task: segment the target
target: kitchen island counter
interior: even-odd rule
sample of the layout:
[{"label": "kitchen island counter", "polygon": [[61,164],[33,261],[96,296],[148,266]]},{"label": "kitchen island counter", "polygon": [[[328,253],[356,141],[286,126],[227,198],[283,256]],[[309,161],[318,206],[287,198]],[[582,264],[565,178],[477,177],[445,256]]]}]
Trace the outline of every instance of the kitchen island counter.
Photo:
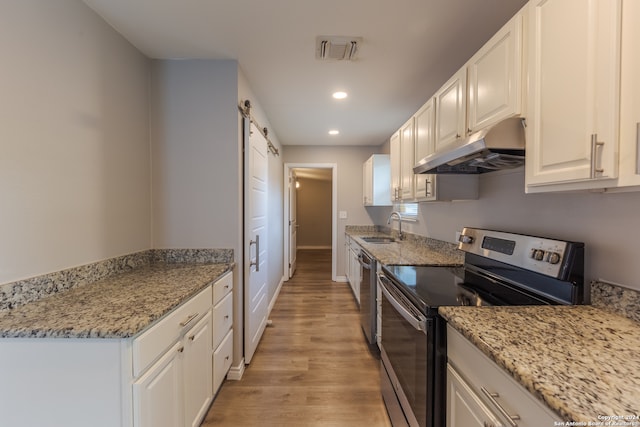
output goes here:
[{"label": "kitchen island counter", "polygon": [[0,311],[0,337],[5,338],[128,338],[140,333],[160,318],[199,292],[233,267],[232,263],[155,263],[84,285],[8,310]]},{"label": "kitchen island counter", "polygon": [[610,425],[640,425],[640,418],[631,419],[640,415],[640,323],[593,306],[532,306],[526,307],[502,306],[498,307],[440,307],[439,312],[453,328],[458,331],[535,396],[558,414],[558,421],[581,423],[567,425],[597,425],[587,423],[607,422],[604,417],[619,416],[632,418],[618,421],[630,423]]}]

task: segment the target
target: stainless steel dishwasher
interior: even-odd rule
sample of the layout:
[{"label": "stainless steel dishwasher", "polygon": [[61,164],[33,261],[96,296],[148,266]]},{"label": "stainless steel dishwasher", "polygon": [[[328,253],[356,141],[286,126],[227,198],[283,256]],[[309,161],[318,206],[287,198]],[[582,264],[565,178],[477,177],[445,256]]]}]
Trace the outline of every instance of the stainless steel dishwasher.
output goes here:
[{"label": "stainless steel dishwasher", "polygon": [[376,296],[377,292],[376,288],[377,286],[376,273],[377,265],[376,260],[363,249],[360,252],[359,259],[362,269],[360,288],[360,312],[361,326],[367,341],[371,345],[376,344],[377,306]]}]

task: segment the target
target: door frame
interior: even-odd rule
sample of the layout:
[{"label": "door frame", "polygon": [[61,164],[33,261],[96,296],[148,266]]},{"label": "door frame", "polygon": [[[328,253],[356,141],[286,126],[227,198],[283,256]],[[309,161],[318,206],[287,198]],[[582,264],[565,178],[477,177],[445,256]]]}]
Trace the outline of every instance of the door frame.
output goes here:
[{"label": "door frame", "polygon": [[289,273],[289,231],[288,216],[290,202],[288,184],[289,186],[289,177],[291,169],[298,168],[323,169],[332,169],[332,207],[331,211],[332,219],[332,274],[331,272],[332,281],[337,281],[337,194],[337,163],[284,163],[284,183],[283,187],[284,201],[283,229],[284,235],[284,265],[284,281],[290,280]]}]

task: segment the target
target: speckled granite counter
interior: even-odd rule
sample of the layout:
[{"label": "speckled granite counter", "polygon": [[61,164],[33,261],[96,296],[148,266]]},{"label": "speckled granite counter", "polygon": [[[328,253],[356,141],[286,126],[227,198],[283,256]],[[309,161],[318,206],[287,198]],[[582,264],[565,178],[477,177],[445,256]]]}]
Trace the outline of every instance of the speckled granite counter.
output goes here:
[{"label": "speckled granite counter", "polygon": [[526,388],[558,414],[561,420],[586,423],[599,421],[598,416],[633,416],[640,414],[640,324],[624,317],[606,312],[599,308],[591,306],[537,306],[533,307],[440,307],[439,312],[447,321]]},{"label": "speckled granite counter", "polygon": [[389,237],[390,234],[367,227],[353,227],[347,227],[346,232],[351,238],[380,262],[387,265],[424,265],[457,266],[462,265],[464,259],[463,252],[458,250],[454,244],[424,237],[408,234],[405,240],[379,244],[365,242],[361,237]]},{"label": "speckled granite counter", "polygon": [[12,309],[0,312],[0,337],[65,338],[123,338],[130,337],[140,332],[162,316],[204,288],[214,280],[232,268],[233,264],[223,263],[201,264],[177,264],[155,263],[62,292]]}]

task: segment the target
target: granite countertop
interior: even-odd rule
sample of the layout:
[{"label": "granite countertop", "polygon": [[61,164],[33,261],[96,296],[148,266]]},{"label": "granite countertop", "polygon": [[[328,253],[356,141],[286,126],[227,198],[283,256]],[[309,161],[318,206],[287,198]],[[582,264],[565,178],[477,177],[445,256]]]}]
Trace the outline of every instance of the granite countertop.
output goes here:
[{"label": "granite countertop", "polygon": [[367,243],[361,237],[391,237],[386,233],[378,231],[347,231],[346,234],[350,236],[355,242],[363,248],[381,263],[387,265],[424,265],[447,266],[459,266],[463,264],[464,260],[463,252],[457,250],[454,244],[433,239],[425,238],[419,238],[410,234],[406,240],[397,240],[391,243]]},{"label": "granite countertop", "polygon": [[640,416],[640,323],[592,306],[536,306],[532,307],[440,307],[439,312],[447,322],[466,337],[534,395],[567,421],[588,423],[602,421],[601,416]]},{"label": "granite countertop", "polygon": [[0,312],[0,337],[57,338],[126,338],[137,334],[190,297],[196,294],[217,278],[232,268],[233,264],[173,264],[157,263],[138,268],[128,272],[119,274],[8,310]]}]

